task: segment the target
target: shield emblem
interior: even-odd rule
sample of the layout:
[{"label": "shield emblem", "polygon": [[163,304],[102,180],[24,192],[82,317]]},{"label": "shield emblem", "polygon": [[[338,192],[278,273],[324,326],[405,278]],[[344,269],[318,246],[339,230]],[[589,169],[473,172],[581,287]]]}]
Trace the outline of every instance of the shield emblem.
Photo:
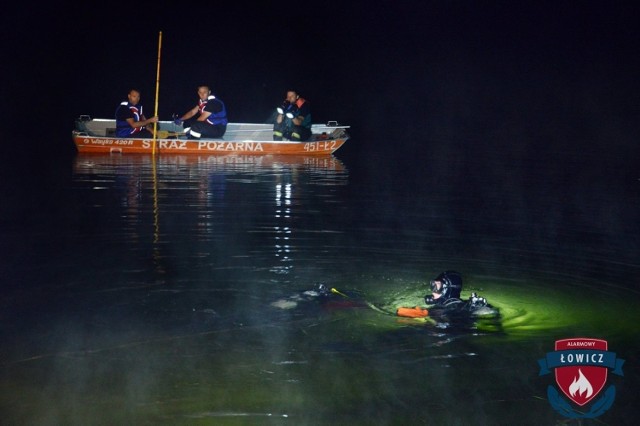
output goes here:
[{"label": "shield emblem", "polygon": [[[587,365],[573,365],[571,366],[555,368],[555,374],[556,382],[564,394],[572,401],[580,406],[585,405],[598,395],[605,385],[607,378],[607,368]],[[567,351],[565,356],[569,362],[575,363],[579,363],[581,359],[576,359],[577,355],[573,352],[587,349],[596,350],[607,351],[607,341],[599,339],[587,338],[574,338],[570,339],[556,340],[555,345],[555,351]]]}]

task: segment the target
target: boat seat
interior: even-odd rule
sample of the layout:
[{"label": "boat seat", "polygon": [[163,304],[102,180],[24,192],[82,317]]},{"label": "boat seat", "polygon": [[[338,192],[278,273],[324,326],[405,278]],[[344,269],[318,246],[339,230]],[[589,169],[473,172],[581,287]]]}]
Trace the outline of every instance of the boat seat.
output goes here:
[{"label": "boat seat", "polygon": [[87,123],[87,120],[78,119],[80,120],[76,120],[76,129],[77,131],[86,135],[93,136],[98,136],[95,132],[90,130],[86,123]]}]

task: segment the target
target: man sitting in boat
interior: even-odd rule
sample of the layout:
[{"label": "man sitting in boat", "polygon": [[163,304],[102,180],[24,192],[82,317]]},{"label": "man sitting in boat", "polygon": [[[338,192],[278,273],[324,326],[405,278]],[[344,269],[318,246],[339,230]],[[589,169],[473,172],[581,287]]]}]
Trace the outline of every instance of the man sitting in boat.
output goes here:
[{"label": "man sitting in boat", "polygon": [[211,94],[210,88],[205,85],[200,85],[197,89],[199,99],[197,105],[178,118],[174,121],[176,125],[184,125],[184,130],[188,139],[212,138],[222,138],[225,134],[228,122],[225,104],[218,98]]},{"label": "man sitting in boat", "polygon": [[143,107],[140,103],[140,91],[136,89],[131,89],[127,96],[129,101],[124,101],[117,107],[115,115],[116,121],[116,136],[126,138],[153,138],[152,133],[145,126],[158,122],[158,117],[153,117],[147,120],[143,112]]},{"label": "man sitting in boat", "polygon": [[288,90],[282,106],[277,109],[276,123],[274,124],[273,137],[275,141],[287,140],[296,141],[306,141],[310,139],[312,133],[311,128],[312,124],[310,103],[300,96],[296,90]]}]

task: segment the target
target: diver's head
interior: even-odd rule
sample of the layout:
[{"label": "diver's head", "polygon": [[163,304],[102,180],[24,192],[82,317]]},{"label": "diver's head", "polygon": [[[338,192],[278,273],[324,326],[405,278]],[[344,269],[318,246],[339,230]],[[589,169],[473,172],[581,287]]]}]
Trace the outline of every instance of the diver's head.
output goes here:
[{"label": "diver's head", "polygon": [[445,271],[440,274],[434,279],[430,281],[430,285],[433,300],[437,303],[442,303],[447,300],[453,298],[460,298],[460,294],[462,289],[462,279],[460,274],[454,271]]}]

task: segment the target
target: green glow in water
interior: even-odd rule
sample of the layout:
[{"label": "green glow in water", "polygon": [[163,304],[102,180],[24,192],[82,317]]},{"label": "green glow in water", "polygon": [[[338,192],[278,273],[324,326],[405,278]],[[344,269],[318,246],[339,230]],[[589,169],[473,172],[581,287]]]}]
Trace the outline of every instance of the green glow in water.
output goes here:
[{"label": "green glow in water", "polygon": [[[588,283],[550,285],[533,281],[492,281],[476,281],[464,288],[461,297],[465,301],[473,291],[486,298],[490,304],[499,309],[501,317],[501,331],[511,338],[522,338],[538,336],[548,336],[565,333],[569,330],[586,335],[605,336],[628,336],[636,333],[636,325],[640,317],[633,301],[633,295],[627,294],[626,289],[599,291]],[[392,293],[379,296],[385,302],[374,302],[376,306],[390,312],[395,312],[398,307],[425,306],[424,299],[427,289],[424,283],[406,283]],[[480,331],[498,331],[490,322],[479,321],[477,325]],[[416,319],[402,322],[417,325],[425,322]],[[393,327],[393,322],[382,322],[379,326]],[[389,282],[380,287],[389,288]]]}]

